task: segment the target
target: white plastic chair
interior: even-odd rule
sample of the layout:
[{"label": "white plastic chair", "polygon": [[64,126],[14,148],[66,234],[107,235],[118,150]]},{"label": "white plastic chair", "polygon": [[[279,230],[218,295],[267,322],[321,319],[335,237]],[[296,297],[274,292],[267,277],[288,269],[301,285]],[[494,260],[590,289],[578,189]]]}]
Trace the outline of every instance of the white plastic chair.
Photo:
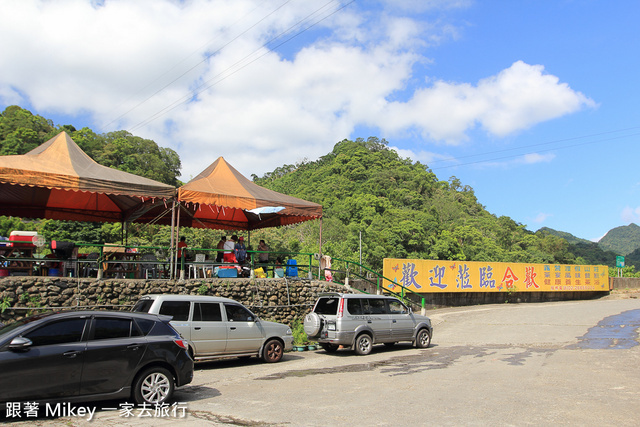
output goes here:
[{"label": "white plastic chair", "polygon": [[192,278],[197,278],[198,276],[198,269],[201,268],[201,264],[199,264],[205,262],[205,254],[196,254],[195,257],[195,261],[189,265],[189,277]]},{"label": "white plastic chair", "polygon": [[[205,264],[201,265],[202,270],[203,278],[212,277],[214,277],[214,265],[212,264]],[[211,272],[209,276],[207,276],[207,271],[209,271]]]},{"label": "white plastic chair", "polygon": [[[157,278],[158,273],[157,268],[157,264],[154,262],[158,260],[154,254],[144,254],[141,259],[144,263],[141,263],[142,272],[145,279],[153,278],[153,279]],[[153,261],[146,263],[144,261]]]}]

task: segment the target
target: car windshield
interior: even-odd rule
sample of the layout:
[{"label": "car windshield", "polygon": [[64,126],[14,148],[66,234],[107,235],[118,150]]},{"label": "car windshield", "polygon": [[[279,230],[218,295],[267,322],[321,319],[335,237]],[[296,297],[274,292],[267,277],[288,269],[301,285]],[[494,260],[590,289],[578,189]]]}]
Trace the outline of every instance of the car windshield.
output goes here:
[{"label": "car windshield", "polygon": [[336,315],[338,306],[339,297],[324,297],[319,299],[313,311],[318,314],[329,315]]},{"label": "car windshield", "polygon": [[142,299],[144,300],[139,300],[134,306],[132,309],[133,312],[139,312],[148,313],[150,308],[153,303],[153,300],[149,299]]}]

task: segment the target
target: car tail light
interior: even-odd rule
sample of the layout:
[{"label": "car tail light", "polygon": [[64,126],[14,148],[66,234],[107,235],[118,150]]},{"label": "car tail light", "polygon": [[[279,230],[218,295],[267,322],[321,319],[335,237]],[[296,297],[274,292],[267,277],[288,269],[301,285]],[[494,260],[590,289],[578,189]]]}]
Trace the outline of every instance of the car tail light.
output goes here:
[{"label": "car tail light", "polygon": [[343,317],[344,301],[343,297],[342,299],[341,297],[338,308],[337,318],[339,318]]},{"label": "car tail light", "polygon": [[182,339],[177,339],[173,341],[180,347],[186,350],[187,348],[188,350],[188,344],[186,340]]}]

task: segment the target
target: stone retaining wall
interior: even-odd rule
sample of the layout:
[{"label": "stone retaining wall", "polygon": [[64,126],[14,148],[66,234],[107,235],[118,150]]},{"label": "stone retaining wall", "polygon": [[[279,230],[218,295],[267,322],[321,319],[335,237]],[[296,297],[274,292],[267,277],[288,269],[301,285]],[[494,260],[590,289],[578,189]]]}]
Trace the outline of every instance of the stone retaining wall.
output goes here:
[{"label": "stone retaining wall", "polygon": [[[227,297],[243,303],[263,319],[289,323],[296,318],[300,319],[306,314],[320,292],[351,292],[350,288],[324,281],[312,281],[304,279],[198,279],[177,281],[120,279],[97,280],[92,278],[83,279],[59,277],[31,277],[9,276],[0,279],[0,321],[7,323],[43,309],[95,308],[118,309],[129,309],[141,295],[153,293],[196,294]],[[409,296],[415,302],[414,311],[421,306],[423,296],[426,310],[444,306],[459,306],[479,304],[541,302],[597,298],[609,292],[600,292],[550,292],[524,293],[439,293]],[[612,278],[610,286],[614,289],[640,287],[640,279],[628,279]],[[353,288],[374,294],[378,291],[375,287],[366,288],[366,282],[351,281]]]},{"label": "stone retaining wall", "polygon": [[619,278],[611,278],[612,286],[611,284],[612,289],[636,289],[640,288],[640,278]]},{"label": "stone retaining wall", "polygon": [[0,278],[0,321],[7,323],[44,309],[100,308],[113,309],[129,309],[141,295],[156,293],[191,294],[220,296],[233,299],[245,305],[263,319],[276,321],[288,324],[296,318],[300,319],[309,311],[320,292],[350,292],[344,286],[322,281],[279,279],[198,279],[177,281],[159,280],[110,279],[104,280],[57,277],[11,277]]}]

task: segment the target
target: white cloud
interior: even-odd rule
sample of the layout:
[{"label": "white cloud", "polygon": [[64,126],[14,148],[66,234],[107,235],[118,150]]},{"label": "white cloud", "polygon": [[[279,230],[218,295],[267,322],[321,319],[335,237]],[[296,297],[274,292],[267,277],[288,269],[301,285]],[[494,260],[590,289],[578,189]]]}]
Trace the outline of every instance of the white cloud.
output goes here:
[{"label": "white cloud", "polygon": [[403,149],[396,147],[390,146],[390,148],[396,151],[401,158],[409,158],[415,162],[418,161],[424,165],[430,166],[434,161],[438,161],[447,160],[449,161],[454,160],[451,156],[440,153],[436,153],[422,150],[416,151],[409,149]]},{"label": "white cloud", "polygon": [[384,113],[391,118],[384,121],[381,127],[389,133],[395,133],[411,126],[420,128],[425,138],[444,141],[451,144],[456,144],[467,139],[466,133],[478,124],[491,134],[501,137],[530,127],[536,124],[574,112],[586,107],[595,107],[595,102],[579,92],[575,92],[565,83],[560,83],[557,77],[543,73],[544,67],[540,65],[530,65],[518,60],[509,68],[502,71],[496,75],[482,80],[475,86],[468,83],[452,83],[437,81],[430,87],[417,89],[412,99],[405,103],[399,102],[390,103]]},{"label": "white cloud", "polygon": [[[382,137],[417,130],[426,141],[464,142],[468,131],[479,125],[492,135],[503,136],[593,105],[593,101],[547,73],[542,66],[515,62],[511,67],[476,83],[453,83],[415,74],[416,64],[430,62],[423,51],[434,44],[455,37],[456,28],[446,22],[431,22],[410,12],[468,6],[468,2],[383,0],[383,10],[361,13],[357,3],[333,15],[316,15],[329,17],[282,48],[288,52],[268,51],[262,47],[266,40],[287,30],[321,7],[314,2],[293,2],[283,5],[253,0],[193,0],[185,3],[171,0],[109,0],[96,5],[88,0],[26,0],[0,2],[0,39],[12,41],[0,44],[0,104],[30,104],[41,115],[89,115],[95,119],[97,132],[125,129],[178,151],[183,163],[183,180],[195,175],[221,155],[244,173],[261,174],[276,167],[325,154],[338,141],[349,136],[358,125],[382,129]],[[432,153],[415,149],[415,159],[427,163],[436,158]],[[398,93],[408,94],[405,101],[390,101]],[[545,161],[545,157],[530,157],[528,161]],[[296,27],[287,38],[305,27]]]},{"label": "white cloud", "polygon": [[623,222],[628,224],[633,223],[640,223],[640,206],[635,208],[629,207],[631,206],[626,206],[622,211],[620,216]]},{"label": "white cloud", "polygon": [[550,214],[541,212],[536,215],[536,216],[533,220],[534,223],[540,224],[546,221],[546,219],[553,216],[554,215]]},{"label": "white cloud", "polygon": [[546,163],[552,161],[556,157],[555,154],[549,153],[543,155],[538,153],[531,153],[523,155],[521,159],[523,163],[527,164]]}]

